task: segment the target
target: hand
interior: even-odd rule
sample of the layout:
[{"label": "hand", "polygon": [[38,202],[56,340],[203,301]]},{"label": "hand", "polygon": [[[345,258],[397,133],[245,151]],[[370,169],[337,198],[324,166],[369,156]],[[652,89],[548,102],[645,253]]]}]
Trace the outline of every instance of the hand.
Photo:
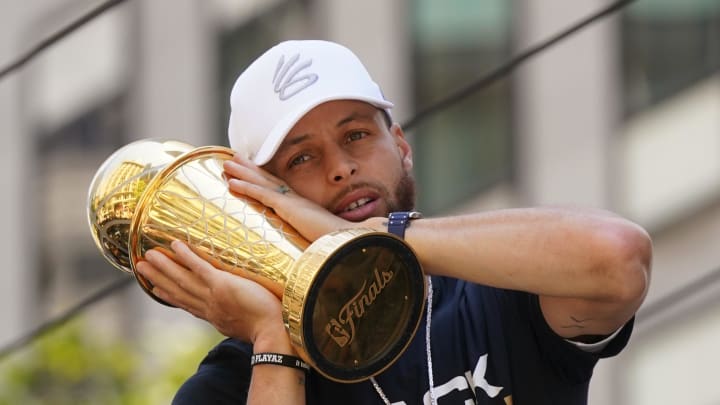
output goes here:
[{"label": "hand", "polygon": [[271,208],[284,220],[296,229],[300,234],[311,242],[328,233],[341,229],[354,228],[362,225],[343,219],[333,214],[323,207],[299,195],[288,188],[283,180],[273,175],[244,158],[237,153],[234,158],[225,162],[224,167],[226,174],[230,177],[229,188],[232,193],[248,196]]},{"label": "hand", "polygon": [[136,270],[153,284],[152,293],[159,298],[196,316],[209,322],[222,334],[252,343],[269,336],[276,338],[287,338],[286,348],[290,343],[282,321],[282,309],[280,300],[265,288],[254,282],[228,272],[217,269],[194,253],[186,244],[176,241],[170,245],[175,255],[175,260],[156,250],[147,251],[145,258],[136,265]]}]

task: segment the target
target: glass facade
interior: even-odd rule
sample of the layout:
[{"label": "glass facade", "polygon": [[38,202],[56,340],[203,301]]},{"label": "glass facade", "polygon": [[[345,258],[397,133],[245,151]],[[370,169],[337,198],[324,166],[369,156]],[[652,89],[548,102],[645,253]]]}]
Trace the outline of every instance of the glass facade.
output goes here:
[{"label": "glass facade", "polygon": [[308,38],[308,28],[313,26],[307,5],[302,2],[281,2],[235,27],[220,32],[218,36],[218,45],[219,68],[216,94],[218,98],[218,122],[217,145],[227,145],[227,125],[230,113],[229,100],[232,87],[237,77],[253,60],[270,47],[283,40],[291,38],[297,39]]},{"label": "glass facade", "polygon": [[[415,128],[408,128],[414,135],[415,166],[418,183],[419,208],[428,213],[433,213],[448,209],[496,182],[510,178],[512,170],[511,88],[508,80],[504,79],[486,89],[479,91],[451,106],[421,120]],[[412,86],[415,111],[421,111],[464,87],[500,65],[509,58],[511,51],[511,3],[500,0],[485,0],[481,1],[459,0],[440,2],[429,0],[414,0],[412,4],[412,36],[414,79]]]},{"label": "glass facade", "polygon": [[32,135],[32,145],[37,161],[34,166],[32,183],[38,198],[31,198],[26,204],[33,213],[34,233],[37,237],[37,260],[34,275],[38,296],[47,297],[40,302],[36,311],[40,317],[50,313],[64,300],[78,293],[73,289],[94,288],[119,276],[98,253],[88,233],[86,210],[87,189],[93,172],[106,156],[131,139],[132,126],[131,99],[129,80],[132,69],[127,53],[129,16],[125,9],[119,8],[98,18],[56,44],[34,62],[35,68],[26,72],[28,78],[25,103],[29,131]]},{"label": "glass facade", "polygon": [[614,379],[619,395],[614,403],[638,405],[686,403],[691,404],[717,404],[720,398],[713,380],[720,326],[717,277],[709,278],[720,273],[713,247],[717,245],[716,211],[720,200],[720,3],[716,0],[647,0],[633,3],[623,14],[620,37],[622,106],[626,118],[620,139],[621,160],[622,210],[652,231],[656,244],[651,291],[641,311],[651,309],[654,304],[662,304],[663,309],[650,316],[638,316],[633,341],[620,358]]},{"label": "glass facade", "polygon": [[650,0],[634,4],[624,12],[621,28],[622,82],[623,109],[626,117],[621,143],[622,165],[625,173],[622,180],[621,205],[626,214],[653,229],[665,227],[714,203],[720,198],[720,121],[720,48],[720,1],[692,0],[680,2],[664,0]]},{"label": "glass facade", "polygon": [[649,0],[636,3],[628,8],[622,21],[622,35],[621,46],[622,56],[624,109],[627,114],[631,115],[671,97],[686,88],[717,72],[720,67],[720,2],[713,0]]}]

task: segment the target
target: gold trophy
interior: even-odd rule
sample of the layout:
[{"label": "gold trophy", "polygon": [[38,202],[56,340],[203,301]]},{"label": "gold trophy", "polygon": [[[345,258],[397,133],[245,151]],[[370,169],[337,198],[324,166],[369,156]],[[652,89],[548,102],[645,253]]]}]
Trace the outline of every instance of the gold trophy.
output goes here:
[{"label": "gold trophy", "polygon": [[142,289],[158,302],[168,305],[153,294],[151,283],[135,271],[135,265],[149,249],[156,249],[173,258],[173,253],[169,246],[173,240],[183,240],[198,254],[217,268],[259,283],[282,300],[284,321],[292,343],[301,357],[322,375],[337,382],[355,382],[367,379],[385,370],[404,352],[414,335],[422,317],[426,292],[425,278],[414,252],[404,241],[394,235],[365,228],[347,229],[328,234],[310,243],[269,208],[248,197],[230,194],[222,166],[224,161],[232,158],[233,151],[221,146],[195,147],[175,141],[140,140],[124,146],[111,155],[99,168],[90,186],[88,200],[89,223],[95,243],[109,262],[121,270],[133,273]]}]

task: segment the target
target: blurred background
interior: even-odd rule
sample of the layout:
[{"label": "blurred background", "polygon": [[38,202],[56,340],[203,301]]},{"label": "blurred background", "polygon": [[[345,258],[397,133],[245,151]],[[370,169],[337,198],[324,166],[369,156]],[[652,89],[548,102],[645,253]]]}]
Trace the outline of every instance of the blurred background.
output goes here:
[{"label": "blurred background", "polygon": [[[0,350],[102,288],[129,276],[111,267],[93,244],[86,218],[87,189],[98,166],[118,147],[140,138],[176,139],[197,145],[225,144],[229,94],[234,79],[252,59],[281,39],[318,38],[341,42],[356,52],[396,105],[394,118],[400,123],[507,62],[510,58],[611,3],[603,0],[299,0],[129,0],[107,11],[51,47],[23,67],[0,80],[0,177],[2,181],[0,252]],[[591,386],[591,405],[720,404],[716,366],[720,361],[720,56],[720,0],[638,0],[619,12],[594,24],[530,60],[495,84],[421,120],[410,128],[422,212],[431,215],[531,205],[579,205],[607,208],[635,220],[651,232],[655,247],[652,288],[638,317],[630,345],[620,356],[600,363]],[[167,404],[180,383],[193,372],[208,349],[223,337],[187,313],[159,305],[131,282],[44,335],[0,357],[0,404]],[[0,0],[0,68],[99,4],[98,0]]]}]

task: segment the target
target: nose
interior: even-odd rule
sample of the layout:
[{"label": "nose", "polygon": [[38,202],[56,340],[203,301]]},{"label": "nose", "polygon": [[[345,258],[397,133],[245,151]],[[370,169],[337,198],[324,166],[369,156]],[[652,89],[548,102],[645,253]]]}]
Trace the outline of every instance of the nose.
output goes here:
[{"label": "nose", "polygon": [[329,160],[328,180],[332,183],[339,183],[347,180],[357,173],[358,167],[357,162],[350,156],[344,153],[338,153],[334,158]]}]

